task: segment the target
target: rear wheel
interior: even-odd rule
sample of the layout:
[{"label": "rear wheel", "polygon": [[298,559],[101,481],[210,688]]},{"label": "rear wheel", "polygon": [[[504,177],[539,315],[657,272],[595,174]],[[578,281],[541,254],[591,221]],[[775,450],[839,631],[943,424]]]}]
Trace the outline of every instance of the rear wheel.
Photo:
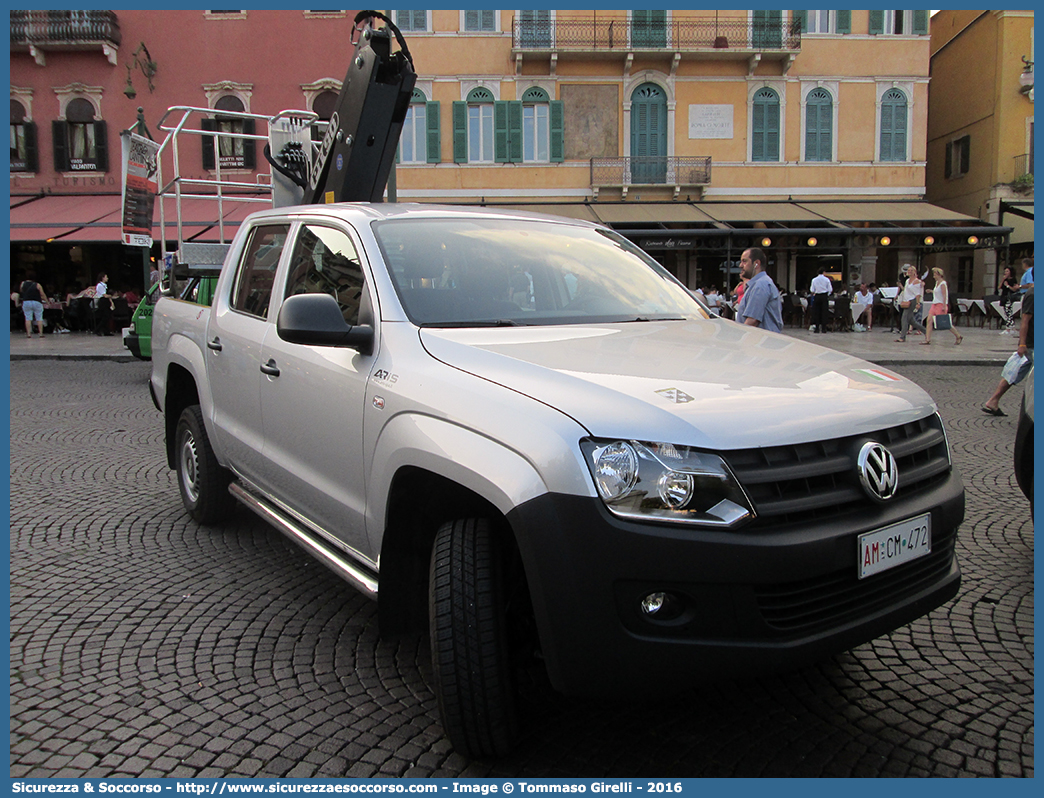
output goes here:
[{"label": "rear wheel", "polygon": [[184,506],[198,523],[205,525],[213,525],[225,520],[232,514],[235,501],[227,490],[233,475],[219,465],[207,436],[200,407],[194,404],[184,409],[177,424],[175,436],[175,455],[178,483]]},{"label": "rear wheel", "polygon": [[517,700],[508,641],[504,564],[496,538],[487,519],[463,519],[444,524],[437,533],[431,559],[429,585],[429,613],[432,661],[437,698],[444,728],[456,751],[469,757],[482,758],[504,755],[511,749],[518,734]]}]

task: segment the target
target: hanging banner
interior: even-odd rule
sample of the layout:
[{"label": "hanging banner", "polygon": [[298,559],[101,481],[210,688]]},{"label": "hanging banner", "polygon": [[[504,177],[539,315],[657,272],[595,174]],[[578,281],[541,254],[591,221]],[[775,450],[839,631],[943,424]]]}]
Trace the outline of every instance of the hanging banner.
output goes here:
[{"label": "hanging banner", "polygon": [[159,144],[129,131],[121,131],[123,166],[122,207],[122,243],[135,246],[150,247],[152,243],[153,216],[155,197],[158,187],[156,180]]}]

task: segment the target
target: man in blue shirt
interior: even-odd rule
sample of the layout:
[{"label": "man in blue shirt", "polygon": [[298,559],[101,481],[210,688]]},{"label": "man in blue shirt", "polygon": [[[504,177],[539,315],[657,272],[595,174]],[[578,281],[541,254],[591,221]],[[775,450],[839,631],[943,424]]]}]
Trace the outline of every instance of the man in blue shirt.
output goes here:
[{"label": "man in blue shirt", "polygon": [[1020,281],[1020,294],[1024,295],[1033,285],[1034,280],[1033,273],[1033,258],[1023,258],[1021,262],[1024,272]]},{"label": "man in blue shirt", "polygon": [[740,260],[741,276],[748,281],[742,300],[737,310],[736,321],[751,326],[757,326],[767,330],[778,332],[782,331],[781,298],[779,292],[773,281],[764,270],[766,263],[766,256],[760,248],[752,248],[744,251]]}]

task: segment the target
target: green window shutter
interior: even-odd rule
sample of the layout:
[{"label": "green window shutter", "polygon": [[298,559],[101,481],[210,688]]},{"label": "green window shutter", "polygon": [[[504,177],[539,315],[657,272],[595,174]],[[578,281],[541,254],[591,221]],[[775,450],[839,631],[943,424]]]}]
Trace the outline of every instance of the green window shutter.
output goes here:
[{"label": "green window shutter", "polygon": [[475,9],[465,11],[465,31],[477,31],[480,27],[479,17],[480,11]]},{"label": "green window shutter", "polygon": [[462,101],[454,101],[452,106],[453,128],[453,155],[455,163],[467,163],[468,159],[467,138],[467,103]]},{"label": "green window shutter", "polygon": [[775,161],[779,160],[780,107],[778,103],[767,106],[766,113],[766,160]]},{"label": "green window shutter", "polygon": [[98,171],[107,172],[109,168],[107,130],[107,123],[103,120],[94,122],[95,135],[96,167]]},{"label": "green window shutter", "polygon": [[513,163],[521,163],[523,159],[523,109],[521,100],[507,103],[508,141],[508,160]]},{"label": "green window shutter", "polygon": [[929,33],[929,11],[924,9],[915,9],[913,12],[913,20],[912,33],[915,35],[925,35]]},{"label": "green window shutter", "polygon": [[813,103],[809,103],[806,107],[805,154],[806,160],[811,161],[819,160],[818,155],[818,146],[819,106]]},{"label": "green window shutter", "polygon": [[37,131],[35,122],[25,122],[23,125],[25,137],[26,155],[26,166],[27,170],[34,173],[39,171],[39,165],[37,141]]},{"label": "green window shutter", "polygon": [[836,25],[837,33],[842,34],[847,34],[851,33],[851,10],[849,9],[836,10]]},{"label": "green window shutter", "polygon": [[498,163],[505,163],[510,161],[509,152],[509,140],[510,134],[508,116],[508,101],[494,101],[494,161]]},{"label": "green window shutter", "polygon": [[869,12],[869,33],[873,35],[884,34],[884,10],[880,9],[871,9]]},{"label": "green window shutter", "polygon": [[426,137],[427,163],[439,163],[441,159],[441,143],[440,104],[437,100],[426,103]]},{"label": "green window shutter", "polygon": [[801,33],[808,33],[808,27],[807,10],[794,10],[791,12],[793,20],[799,23],[799,29]]},{"label": "green window shutter", "polygon": [[764,107],[761,103],[755,102],[753,107],[752,142],[752,160],[757,161],[764,160],[764,147],[765,135],[764,131],[765,123],[765,116]]},{"label": "green window shutter", "polygon": [[52,125],[53,153],[55,170],[61,172],[69,171],[70,168],[68,150],[68,127],[65,121],[58,120],[53,120]]},{"label": "green window shutter", "polygon": [[560,101],[551,101],[549,114],[550,120],[550,161],[556,163],[564,162],[564,103]]}]

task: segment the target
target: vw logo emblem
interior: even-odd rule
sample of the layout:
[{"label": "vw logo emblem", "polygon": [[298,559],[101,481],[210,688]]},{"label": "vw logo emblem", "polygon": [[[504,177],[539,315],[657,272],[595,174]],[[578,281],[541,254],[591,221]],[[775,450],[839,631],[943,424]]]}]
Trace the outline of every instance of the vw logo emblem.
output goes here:
[{"label": "vw logo emblem", "polygon": [[898,486],[898,471],[895,458],[887,448],[877,442],[871,441],[863,445],[858,456],[857,467],[861,483],[867,494],[876,501],[886,501],[894,497]]}]

